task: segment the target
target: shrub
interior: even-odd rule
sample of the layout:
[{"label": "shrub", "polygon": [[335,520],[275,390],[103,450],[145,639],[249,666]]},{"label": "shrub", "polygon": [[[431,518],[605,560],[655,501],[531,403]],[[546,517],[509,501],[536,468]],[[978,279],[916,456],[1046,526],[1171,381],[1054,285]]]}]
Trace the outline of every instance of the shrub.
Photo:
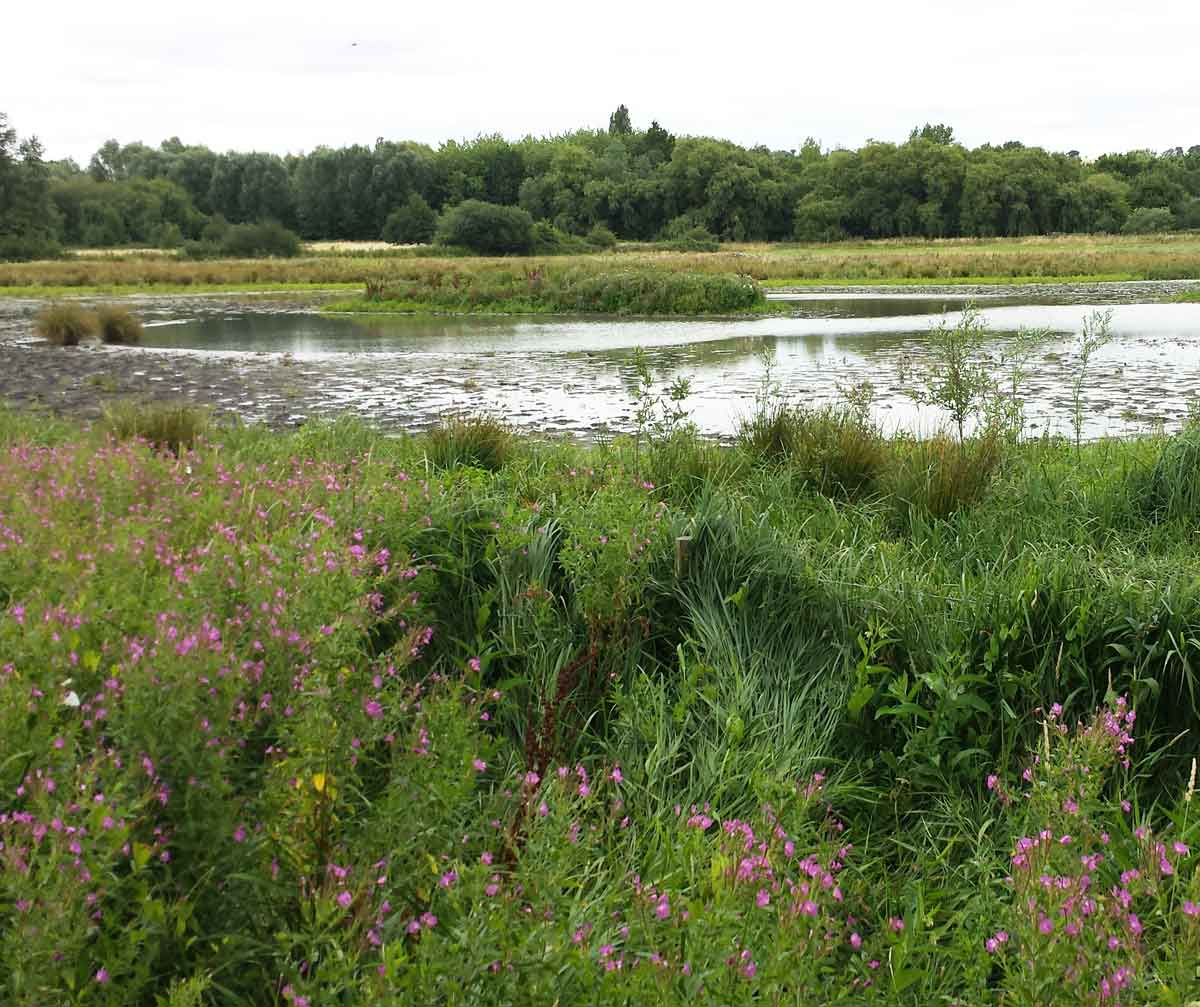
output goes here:
[{"label": "shrub", "polygon": [[298,255],[301,249],[301,242],[299,236],[276,221],[263,221],[256,223],[237,224],[230,227],[220,242],[220,249],[224,254],[234,257],[260,257],[264,256],[288,258]]},{"label": "shrub", "polygon": [[423,244],[431,241],[437,228],[437,214],[419,194],[413,192],[407,200],[388,215],[381,233],[382,239],[392,244]]},{"label": "shrub", "polygon": [[95,315],[78,304],[68,303],[59,303],[48,306],[35,317],[35,330],[45,340],[58,346],[76,346],[83,339],[95,334],[97,321]]},{"label": "shrub", "polygon": [[591,251],[590,243],[583,238],[566,232],[545,221],[539,221],[534,224],[532,249],[536,255],[582,254]]},{"label": "shrub", "polygon": [[15,235],[0,235],[0,261],[13,261],[17,262],[52,259],[62,258],[62,248],[56,241],[49,237],[34,235],[19,236]]},{"label": "shrub", "polygon": [[228,258],[295,257],[302,249],[302,243],[298,235],[274,221],[229,225],[225,225],[223,219],[217,217],[204,229],[201,240],[184,242],[180,252],[184,258],[195,259]]},{"label": "shrub", "polygon": [[212,216],[204,225],[200,233],[200,240],[213,244],[219,245],[224,239],[232,226],[222,214],[218,213]]},{"label": "shrub", "polygon": [[211,421],[209,410],[184,403],[166,404],[125,401],[111,404],[104,409],[102,425],[118,439],[142,438],[157,448],[167,450],[176,455],[195,446],[196,442],[209,428]]},{"label": "shrub", "polygon": [[184,240],[182,231],[178,224],[169,221],[164,223],[156,230],[153,242],[157,247],[164,249],[176,249],[182,246]]},{"label": "shrub", "polygon": [[1134,210],[1121,227],[1121,234],[1138,234],[1159,233],[1172,230],[1175,226],[1175,220],[1174,215],[1168,207],[1141,207]]},{"label": "shrub", "polygon": [[426,456],[431,466],[439,470],[447,470],[462,466],[474,467],[494,472],[500,470],[514,449],[514,434],[507,425],[492,417],[479,415],[446,417],[426,435]]},{"label": "shrub", "polygon": [[599,249],[609,249],[615,246],[617,242],[617,237],[613,231],[605,225],[601,223],[597,223],[589,232],[586,238],[587,243]]},{"label": "shrub", "polygon": [[97,328],[101,341],[107,344],[134,345],[140,343],[143,332],[142,321],[124,306],[116,305],[102,305],[96,309]]},{"label": "shrub", "polygon": [[517,207],[502,206],[477,200],[467,200],[444,212],[438,225],[435,239],[439,244],[465,247],[479,254],[527,254],[532,251],[534,242],[534,221],[528,212]]}]

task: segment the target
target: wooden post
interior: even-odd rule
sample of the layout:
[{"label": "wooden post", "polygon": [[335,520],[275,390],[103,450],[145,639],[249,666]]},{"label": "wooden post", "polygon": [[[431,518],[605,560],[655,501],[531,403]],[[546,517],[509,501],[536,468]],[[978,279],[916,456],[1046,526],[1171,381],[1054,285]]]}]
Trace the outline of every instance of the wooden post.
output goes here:
[{"label": "wooden post", "polygon": [[690,560],[692,540],[692,536],[681,536],[676,539],[675,572],[678,581],[683,581],[688,579],[690,572]]}]

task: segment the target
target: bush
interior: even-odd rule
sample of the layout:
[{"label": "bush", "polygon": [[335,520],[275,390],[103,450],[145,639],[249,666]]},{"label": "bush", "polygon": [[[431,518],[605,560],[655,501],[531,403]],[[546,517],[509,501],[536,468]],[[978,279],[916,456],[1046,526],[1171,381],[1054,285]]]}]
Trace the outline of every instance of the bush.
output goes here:
[{"label": "bush", "polygon": [[444,212],[438,226],[435,239],[439,244],[465,247],[479,254],[530,254],[534,244],[534,221],[528,212],[516,207],[502,206],[477,200],[467,200]]},{"label": "bush", "polygon": [[537,255],[584,254],[592,250],[587,240],[576,235],[565,232],[546,221],[539,221],[534,224],[532,250]]},{"label": "bush", "polygon": [[703,227],[695,227],[686,232],[682,236],[663,242],[663,247],[670,250],[688,252],[715,252],[719,250],[720,246],[716,237]]},{"label": "bush", "polygon": [[97,322],[95,315],[78,304],[68,303],[51,304],[35,317],[35,331],[45,340],[58,346],[76,346],[83,339],[95,334]]},{"label": "bush", "polygon": [[62,248],[55,240],[42,236],[32,236],[0,235],[0,261],[29,261],[62,258]]},{"label": "bush", "polygon": [[464,466],[474,467],[494,472],[500,470],[514,449],[514,436],[512,430],[499,420],[486,416],[457,416],[445,418],[426,435],[426,456],[431,466],[442,471]]},{"label": "bush", "polygon": [[395,209],[388,215],[381,234],[383,240],[393,244],[423,244],[431,241],[436,230],[437,222],[437,214],[419,194],[413,192],[405,203]]},{"label": "bush", "polygon": [[613,231],[602,223],[597,223],[589,232],[586,238],[587,243],[598,249],[611,249],[617,244],[617,237]]},{"label": "bush", "polygon": [[222,242],[228,233],[231,226],[225,217],[217,212],[204,225],[200,233],[200,240],[211,244],[218,245]]},{"label": "bush", "polygon": [[153,243],[158,247],[164,249],[176,249],[181,247],[184,240],[182,231],[178,224],[171,222],[164,222],[156,231]]},{"label": "bush", "polygon": [[118,439],[142,438],[155,447],[179,455],[185,449],[193,448],[198,440],[210,427],[211,419],[209,410],[184,403],[169,404],[125,402],[112,403],[104,409],[102,425]]},{"label": "bush", "polygon": [[272,257],[291,258],[299,254],[302,246],[298,235],[275,221],[257,222],[230,226],[220,243],[221,252],[232,257]]},{"label": "bush", "polygon": [[101,341],[107,344],[124,345],[135,345],[141,342],[143,327],[141,320],[122,305],[102,305],[96,309],[97,328]]},{"label": "bush", "polygon": [[1122,234],[1139,234],[1160,233],[1172,230],[1175,226],[1175,219],[1171,210],[1165,207],[1142,207],[1134,210],[1126,220],[1121,229]]}]

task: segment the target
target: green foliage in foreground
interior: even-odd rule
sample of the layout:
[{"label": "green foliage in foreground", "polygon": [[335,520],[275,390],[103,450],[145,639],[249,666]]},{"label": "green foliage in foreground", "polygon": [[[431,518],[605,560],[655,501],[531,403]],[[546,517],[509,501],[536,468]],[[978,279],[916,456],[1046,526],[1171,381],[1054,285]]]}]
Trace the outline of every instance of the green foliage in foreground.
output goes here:
[{"label": "green foliage in foreground", "polygon": [[[519,439],[492,420],[455,419],[428,437],[388,438],[346,421],[279,436],[249,427],[200,431],[170,452],[41,419],[0,415],[0,981],[6,1005],[214,1005],[655,1003],[784,1004],[1185,1004],[1195,996],[1200,956],[1194,767],[1200,598],[1195,433],[1125,442],[993,444],[985,465],[978,440],[884,441],[853,414],[798,413],[747,429],[730,449],[703,443],[649,392],[637,442],[584,447]],[[974,490],[948,509],[935,502],[962,483],[961,465],[975,466]]]},{"label": "green foliage in foreground", "polygon": [[504,269],[427,271],[406,279],[368,282],[365,299],[327,304],[327,311],[374,311],[427,310],[679,315],[746,313],[767,310],[767,301],[757,283],[746,276],[600,268],[594,265],[563,267],[541,262],[530,266]]}]

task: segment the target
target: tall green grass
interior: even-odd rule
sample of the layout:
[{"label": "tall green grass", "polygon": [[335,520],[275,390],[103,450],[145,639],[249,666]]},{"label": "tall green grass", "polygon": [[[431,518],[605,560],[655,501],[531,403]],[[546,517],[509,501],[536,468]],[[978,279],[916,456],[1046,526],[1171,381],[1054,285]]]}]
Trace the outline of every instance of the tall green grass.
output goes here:
[{"label": "tall green grass", "polygon": [[756,284],[747,277],[654,271],[644,268],[637,270],[574,266],[565,269],[545,262],[527,266],[510,266],[502,270],[434,272],[390,283],[368,281],[365,300],[333,303],[327,309],[335,311],[384,311],[411,310],[416,306],[437,310],[672,315],[745,313],[765,308],[765,298]]}]

